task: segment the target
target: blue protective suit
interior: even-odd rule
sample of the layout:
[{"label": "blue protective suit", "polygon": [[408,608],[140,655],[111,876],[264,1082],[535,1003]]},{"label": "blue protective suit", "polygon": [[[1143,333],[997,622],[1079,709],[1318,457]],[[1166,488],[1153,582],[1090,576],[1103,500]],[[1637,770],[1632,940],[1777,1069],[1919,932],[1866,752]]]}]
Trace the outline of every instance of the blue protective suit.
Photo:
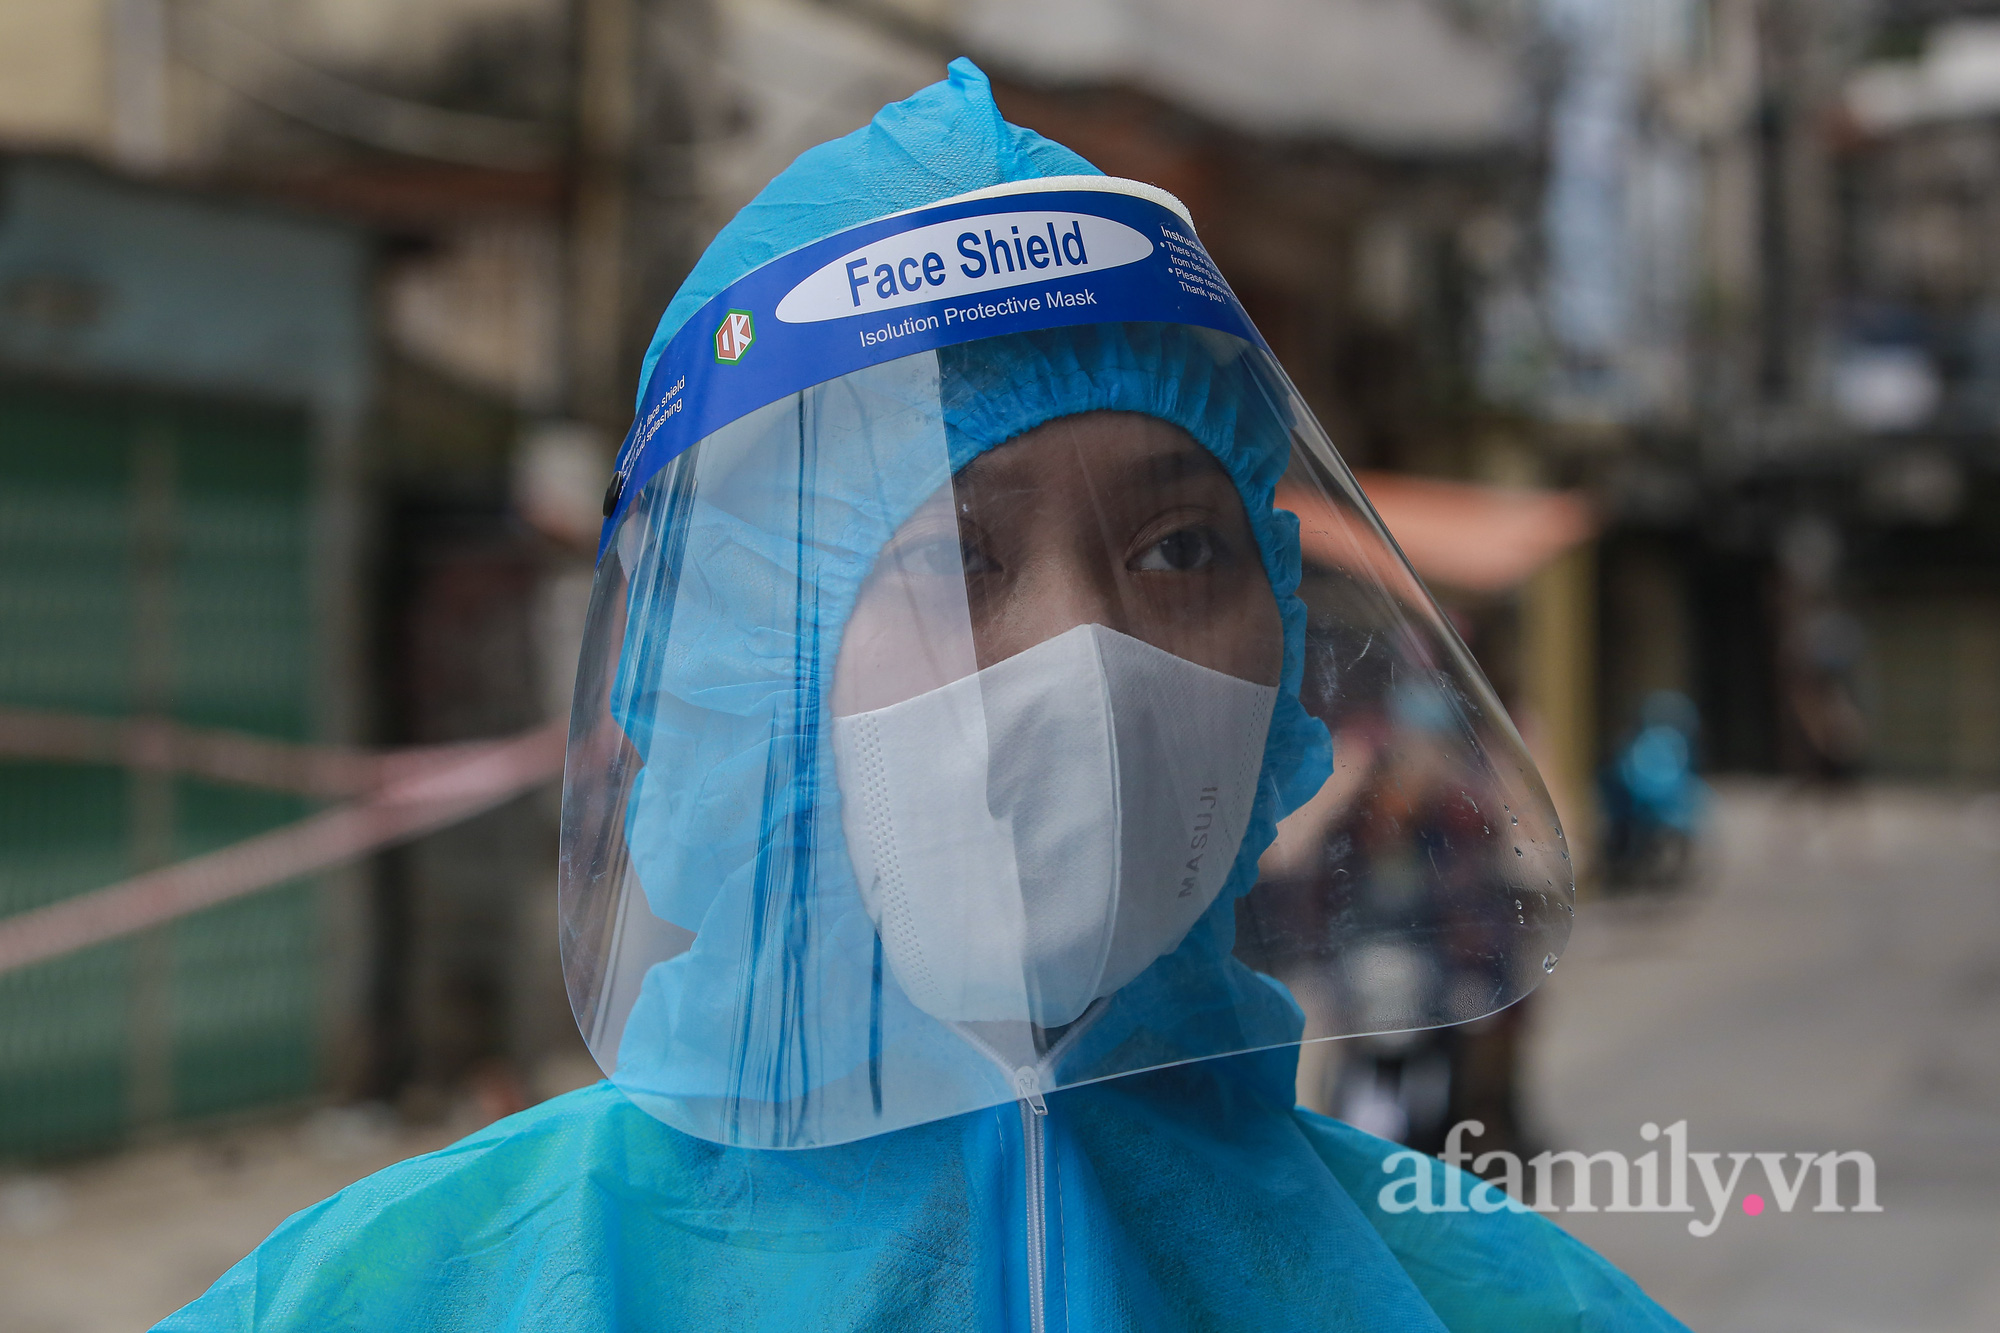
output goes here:
[{"label": "blue protective suit", "polygon": [[[296,1216],[162,1329],[642,1329],[1291,1330],[1679,1329],[1624,1277],[1542,1218],[1524,1212],[1389,1212],[1380,1202],[1391,1145],[1293,1106],[1295,1047],[1171,1066],[1050,1094],[1045,1116],[1013,1103],[833,1146],[788,1151],[732,1149],[668,1128],[604,1083],[504,1120],[450,1148],[391,1167]],[[1037,360],[1035,400],[983,390],[977,365],[944,365],[951,467],[1050,416],[1104,407],[1150,412],[1182,425],[1222,460],[1243,494],[1288,625],[1284,698],[1265,759],[1266,788],[1238,871],[1248,876],[1275,820],[1325,773],[1325,734],[1298,708],[1297,537],[1269,502],[1284,453],[1239,438],[1230,407],[1246,390],[1180,333],[1128,329],[1024,336],[1008,355]],[[1093,170],[1069,152],[1002,120],[982,74],[961,60],[947,81],[882,112],[868,128],[804,155],[724,230],[668,310],[646,365],[691,311],[747,271],[804,242],[877,216],[1007,180]],[[1296,1040],[1299,1013],[1279,987],[1228,960],[1231,886],[1187,942],[1114,999],[1092,1039],[1185,1049],[1211,1021],[1268,1026],[1271,1041]],[[711,929],[725,865],[708,902],[654,901]],[[660,1079],[702,1077],[662,1035]],[[635,734],[673,721],[656,701],[622,715]],[[871,520],[885,537],[906,499]],[[659,986],[692,984],[662,965]]]}]

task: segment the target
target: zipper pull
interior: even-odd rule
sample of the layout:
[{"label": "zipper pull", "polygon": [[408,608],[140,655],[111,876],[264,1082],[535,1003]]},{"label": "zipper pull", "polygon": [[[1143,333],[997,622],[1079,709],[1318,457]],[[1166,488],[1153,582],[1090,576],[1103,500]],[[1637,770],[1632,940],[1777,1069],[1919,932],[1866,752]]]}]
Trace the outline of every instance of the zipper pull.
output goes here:
[{"label": "zipper pull", "polygon": [[1028,1103],[1036,1116],[1047,1116],[1048,1108],[1040,1087],[1040,1075],[1034,1067],[1024,1066],[1016,1070],[1013,1083],[1019,1099]]}]

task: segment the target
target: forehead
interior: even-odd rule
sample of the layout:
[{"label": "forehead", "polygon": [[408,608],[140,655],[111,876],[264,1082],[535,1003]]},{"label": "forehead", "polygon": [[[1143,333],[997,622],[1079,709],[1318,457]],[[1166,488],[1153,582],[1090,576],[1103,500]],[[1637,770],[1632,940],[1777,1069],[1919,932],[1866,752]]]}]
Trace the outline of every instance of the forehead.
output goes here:
[{"label": "forehead", "polygon": [[1122,495],[1208,484],[1234,488],[1215,458],[1181,427],[1149,415],[1129,412],[1098,411],[1053,419],[968,462],[956,477],[956,489],[969,499],[988,493],[1046,489],[1082,484],[1107,494]]}]

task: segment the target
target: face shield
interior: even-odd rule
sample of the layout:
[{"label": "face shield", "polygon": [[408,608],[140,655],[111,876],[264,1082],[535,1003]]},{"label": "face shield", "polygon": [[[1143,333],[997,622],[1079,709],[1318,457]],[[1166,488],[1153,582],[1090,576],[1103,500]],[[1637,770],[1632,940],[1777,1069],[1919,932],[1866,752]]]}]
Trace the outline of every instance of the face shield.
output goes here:
[{"label": "face shield", "polygon": [[572,713],[562,832],[562,952],[574,1013],[597,1060],[626,1095],[667,1124],[720,1144],[776,1148],[839,1143],[1140,1070],[1307,1041],[1462,1023],[1512,1004],[1552,969],[1570,930],[1571,863],[1546,792],[1503,708],[1213,268],[1171,197],[1125,182],[1071,178],[1004,188],[869,224],[772,261],[699,311],[660,356],[615,480]]}]

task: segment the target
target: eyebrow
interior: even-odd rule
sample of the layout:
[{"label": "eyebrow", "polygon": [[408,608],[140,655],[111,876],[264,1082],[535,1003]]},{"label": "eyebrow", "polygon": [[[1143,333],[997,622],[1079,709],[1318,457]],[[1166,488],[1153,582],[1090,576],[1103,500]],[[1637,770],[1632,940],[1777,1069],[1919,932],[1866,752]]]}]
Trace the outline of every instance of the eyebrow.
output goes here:
[{"label": "eyebrow", "polygon": [[1228,475],[1217,460],[1204,449],[1198,446],[1152,454],[1136,461],[1124,470],[1126,480],[1162,485],[1194,478],[1228,481]]}]

